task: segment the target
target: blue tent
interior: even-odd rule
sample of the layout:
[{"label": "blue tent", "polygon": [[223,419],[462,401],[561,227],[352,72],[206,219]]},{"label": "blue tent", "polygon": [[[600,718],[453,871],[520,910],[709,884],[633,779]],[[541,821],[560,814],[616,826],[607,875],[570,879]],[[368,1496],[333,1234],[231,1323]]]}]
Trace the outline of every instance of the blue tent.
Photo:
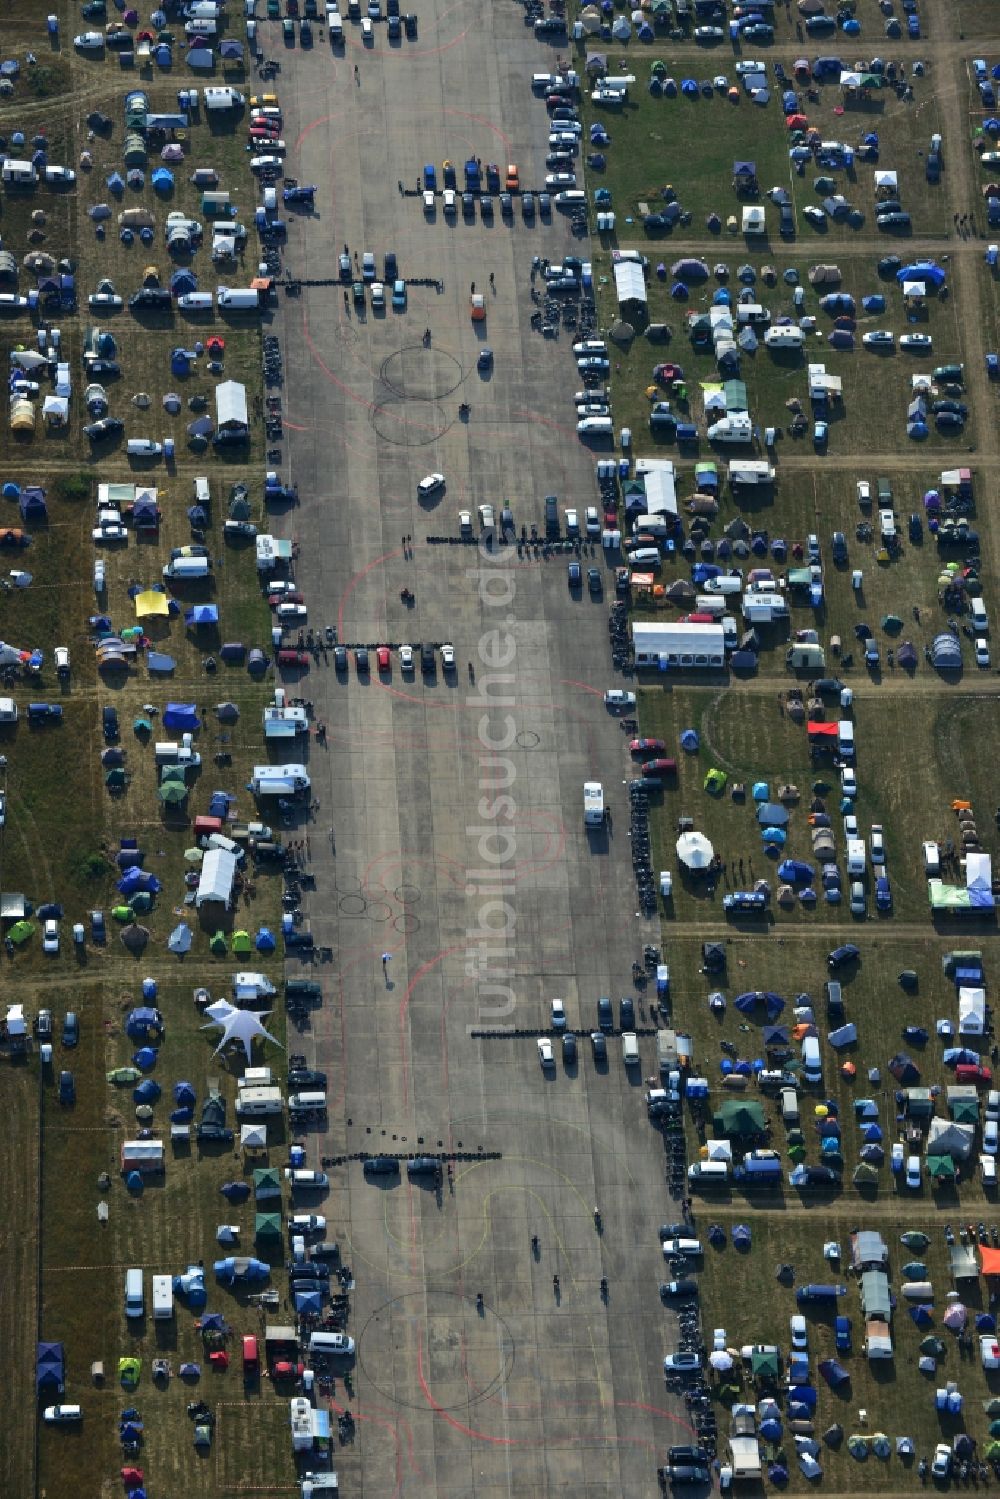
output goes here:
[{"label": "blue tent", "polygon": [[184,1106],[171,1111],[170,1116],[170,1122],[181,1124],[190,1123],[194,1116],[194,1109],[189,1106]]},{"label": "blue tent", "polygon": [[179,1105],[193,1105],[196,1100],[196,1092],[194,1086],[188,1081],[180,1080],[173,1086],[173,1099]]},{"label": "blue tent", "polygon": [[738,1224],[733,1227],[731,1238],[734,1247],[741,1249],[749,1249],[751,1246],[751,1230],[749,1224]]},{"label": "blue tent", "polygon": [[698,731],[692,728],[683,731],[680,736],[680,747],[689,753],[694,753],[699,749],[700,743],[700,737]]},{"label": "blue tent", "polygon": [[791,818],[787,809],[779,803],[770,802],[765,800],[763,804],[757,807],[756,814],[758,823],[778,827],[785,827]]},{"label": "blue tent", "polygon": [[796,1385],[789,1390],[789,1400],[805,1406],[810,1410],[814,1410],[817,1402],[817,1392],[815,1388],[809,1385]]},{"label": "blue tent", "polygon": [[155,190],[161,192],[170,192],[174,186],[174,177],[172,172],[163,165],[154,169],[151,174],[151,182]]},{"label": "blue tent", "polygon": [[20,493],[18,500],[21,515],[24,520],[37,522],[44,521],[47,517],[47,509],[45,499],[45,492],[42,488],[30,486],[23,489]]},{"label": "blue tent", "polygon": [[232,1181],[222,1185],[219,1190],[232,1203],[244,1201],[248,1198],[250,1191],[250,1185],[242,1181]]},{"label": "blue tent", "polygon": [[688,97],[697,97],[699,92],[697,82],[692,79],[683,79],[680,86],[682,94]]},{"label": "blue tent", "polygon": [[161,1090],[159,1084],[151,1079],[144,1079],[133,1091],[133,1100],[139,1104],[151,1104],[157,1101],[160,1096]]},{"label": "blue tent", "polygon": [[257,933],[255,941],[255,947],[258,952],[274,952],[276,945],[276,941],[270,930],[263,926]]},{"label": "blue tent", "polygon": [[188,267],[180,267],[171,274],[169,281],[169,288],[174,295],[178,296],[190,293],[197,289],[197,278],[194,272]]},{"label": "blue tent", "polygon": [[865,1142],[880,1142],[884,1136],[881,1127],[877,1124],[873,1123],[864,1126],[862,1133],[862,1137]]},{"label": "blue tent", "polygon": [[919,1326],[928,1326],[932,1324],[932,1307],[926,1304],[920,1304],[909,1308],[910,1315],[915,1324]]},{"label": "blue tent", "polygon": [[769,803],[769,788],[768,783],[760,781],[754,783],[752,790],[752,796],[755,803]]},{"label": "blue tent", "polygon": [[146,1046],[138,1049],[133,1055],[133,1064],[143,1071],[151,1070],[156,1064],[158,1057],[158,1051],[154,1048]]},{"label": "blue tent", "polygon": [[151,672],[168,674],[174,670],[176,665],[175,659],[165,653],[149,651],[146,655],[146,665]]},{"label": "blue tent", "polygon": [[804,862],[791,859],[785,859],[779,865],[777,871],[779,878],[790,883],[803,882],[811,880],[814,874],[813,867]]},{"label": "blue tent", "polygon": [[831,1388],[835,1388],[849,1381],[850,1376],[847,1370],[835,1359],[823,1359],[818,1362],[818,1371]]},{"label": "blue tent", "polygon": [[294,1297],[294,1303],[296,1311],[299,1315],[310,1314],[320,1315],[322,1311],[322,1294],[318,1291],[296,1291]]},{"label": "blue tent", "polygon": [[859,1157],[864,1162],[878,1166],[884,1163],[885,1155],[883,1145],[873,1143],[862,1146],[859,1153]]},{"label": "blue tent", "polygon": [[168,702],[165,707],[162,719],[164,727],[180,731],[193,732],[197,731],[201,726],[196,709],[196,705],[172,702]]},{"label": "blue tent", "polygon": [[995,1316],[989,1313],[978,1313],[975,1318],[975,1328],[977,1332],[987,1333],[996,1331],[996,1320]]},{"label": "blue tent", "polygon": [[[173,1289],[175,1293],[185,1299],[189,1306],[199,1309],[204,1306],[207,1300],[204,1272],[202,1266],[194,1265],[188,1267],[185,1274],[173,1277]],[[205,1328],[205,1322],[202,1318],[202,1327]]]},{"label": "blue tent", "polygon": [[181,922],[173,930],[168,939],[168,947],[170,951],[180,955],[187,953],[191,947],[193,939],[191,928],[185,923]]},{"label": "blue tent", "polygon": [[131,1039],[145,1039],[150,1033],[157,1034],[161,1033],[163,1028],[162,1019],[158,1010],[154,1008],[142,1006],[133,1009],[129,1014],[126,1021],[126,1032]]},{"label": "blue tent", "polygon": [[143,1192],[145,1184],[141,1173],[137,1171],[130,1171],[126,1178],[126,1186],[127,1190],[133,1193],[140,1194]]},{"label": "blue tent", "polygon": [[219,614],[218,606],[214,604],[198,604],[186,610],[184,616],[186,626],[200,626],[218,624]]},{"label": "blue tent", "polygon": [[776,846],[784,846],[787,836],[783,829],[775,827],[767,827],[762,830],[762,838],[764,842]]},{"label": "blue tent", "polygon": [[896,280],[900,284],[906,281],[921,281],[928,282],[936,288],[940,288],[946,280],[946,272],[932,260],[914,262],[903,267],[896,273]]},{"label": "blue tent", "polygon": [[116,887],[120,893],[128,897],[139,891],[143,891],[155,894],[162,889],[161,883],[151,873],[132,867],[118,882]]},{"label": "blue tent", "polygon": [[46,1393],[62,1393],[64,1386],[65,1357],[63,1344],[59,1342],[39,1342],[36,1347],[36,1390],[39,1394]]},{"label": "blue tent", "polygon": [[767,1441],[777,1441],[781,1438],[783,1431],[782,1423],[776,1418],[771,1417],[761,1422],[760,1433]]}]

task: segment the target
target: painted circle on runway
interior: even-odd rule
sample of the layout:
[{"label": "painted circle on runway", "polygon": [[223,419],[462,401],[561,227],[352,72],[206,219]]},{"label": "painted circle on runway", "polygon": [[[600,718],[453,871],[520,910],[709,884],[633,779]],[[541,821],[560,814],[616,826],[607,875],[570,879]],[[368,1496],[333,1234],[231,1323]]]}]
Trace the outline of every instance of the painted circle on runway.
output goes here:
[{"label": "painted circle on runway", "polygon": [[391,394],[386,400],[374,404],[371,414],[371,424],[377,436],[383,441],[402,447],[413,448],[431,444],[439,440],[454,420],[436,400],[423,400],[416,415],[405,399]]},{"label": "painted circle on runway", "polygon": [[371,920],[383,922],[388,921],[391,915],[391,908],[387,903],[375,901],[376,902],[369,902],[367,908],[367,915]]},{"label": "painted circle on runway", "polygon": [[406,912],[393,918],[392,925],[395,930],[404,935],[412,935],[420,929],[421,923],[418,917],[411,913]]},{"label": "painted circle on runway", "polygon": [[414,345],[405,348],[389,356],[382,364],[379,372],[381,380],[394,394],[405,400],[428,402],[441,400],[455,392],[463,379],[463,370],[459,360],[445,350]]},{"label": "painted circle on runway", "polygon": [[360,894],[361,890],[361,880],[357,877],[345,874],[338,874],[335,881],[335,887],[339,895]]},{"label": "painted circle on runway", "polygon": [[[438,1409],[453,1411],[467,1410],[501,1391],[512,1375],[516,1353],[515,1341],[506,1322],[487,1305],[480,1314],[473,1299],[431,1287],[390,1300],[374,1311],[357,1337],[357,1363],[379,1394],[391,1405],[427,1409],[428,1394]],[[420,1368],[414,1355],[414,1328],[419,1338]]]},{"label": "painted circle on runway", "polygon": [[540,742],[540,736],[533,731],[520,731],[516,737],[516,742],[519,747],[524,748],[534,748],[538,746]]},{"label": "painted circle on runway", "polygon": [[359,916],[364,915],[368,904],[364,897],[357,895],[348,895],[341,898],[338,902],[339,909],[344,916]]},{"label": "painted circle on runway", "polygon": [[395,888],[394,893],[395,898],[399,903],[404,905],[417,903],[421,896],[420,888],[414,885],[406,884],[401,884]]}]

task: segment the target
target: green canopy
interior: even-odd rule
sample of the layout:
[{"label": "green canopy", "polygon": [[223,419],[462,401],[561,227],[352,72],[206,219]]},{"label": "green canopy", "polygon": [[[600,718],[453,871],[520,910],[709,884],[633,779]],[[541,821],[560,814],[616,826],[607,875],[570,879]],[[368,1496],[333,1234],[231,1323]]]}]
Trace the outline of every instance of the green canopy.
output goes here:
[{"label": "green canopy", "polygon": [[234,954],[249,954],[252,950],[252,944],[249,934],[244,930],[233,932],[231,945],[231,949]]},{"label": "green canopy", "polygon": [[158,795],[161,801],[168,804],[175,804],[184,800],[187,795],[187,786],[182,782],[173,780],[162,783],[158,789]]},{"label": "green canopy", "polygon": [[929,1177],[934,1180],[953,1180],[956,1174],[954,1161],[951,1156],[941,1155],[927,1155],[926,1160],[926,1166]]},{"label": "green canopy", "polygon": [[975,1124],[978,1120],[979,1115],[978,1100],[973,1098],[960,1098],[951,1101],[950,1106],[952,1118],[956,1123],[968,1123]]},{"label": "green canopy", "polygon": [[861,1162],[855,1169],[853,1175],[853,1180],[855,1184],[874,1183],[878,1181],[878,1172],[874,1165],[866,1162]]},{"label": "green canopy", "polygon": [[227,945],[224,931],[218,930],[213,936],[210,942],[210,947],[213,954],[218,955],[225,955],[227,951]]},{"label": "green canopy", "polygon": [[282,1219],[279,1213],[260,1213],[255,1214],[255,1240],[259,1243],[265,1241],[280,1241],[282,1237]]},{"label": "green canopy", "polygon": [[256,1168],[253,1173],[254,1196],[259,1199],[277,1196],[281,1197],[281,1177],[277,1168]]},{"label": "green canopy", "polygon": [[754,1377],[777,1378],[779,1371],[779,1356],[776,1350],[772,1349],[754,1348],[751,1353],[751,1369]]},{"label": "green canopy", "polygon": [[24,943],[35,932],[35,926],[28,920],[19,920],[12,925],[7,934],[10,940],[17,945]]},{"label": "green canopy", "polygon": [[804,1145],[800,1144],[791,1147],[788,1151],[789,1158],[796,1164],[801,1163],[805,1158],[807,1153]]},{"label": "green canopy", "polygon": [[752,1134],[764,1131],[766,1126],[762,1104],[752,1101],[732,1099],[725,1102],[714,1115],[714,1126],[717,1133],[743,1135]]},{"label": "green canopy", "polygon": [[984,1449],[984,1456],[989,1459],[1000,1456],[1000,1442],[996,1441],[990,1441]]}]

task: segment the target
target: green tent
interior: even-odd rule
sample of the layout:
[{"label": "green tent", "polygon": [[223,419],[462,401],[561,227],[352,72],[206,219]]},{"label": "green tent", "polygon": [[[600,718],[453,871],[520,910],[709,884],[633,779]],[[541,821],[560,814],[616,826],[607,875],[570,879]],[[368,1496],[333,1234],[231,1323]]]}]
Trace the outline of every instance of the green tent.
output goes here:
[{"label": "green tent", "polygon": [[990,1441],[984,1449],[984,1455],[988,1460],[1000,1456],[1000,1442],[996,1441]]},{"label": "green tent", "polygon": [[281,1178],[279,1172],[276,1168],[256,1168],[253,1173],[253,1185],[255,1199],[259,1201],[267,1198],[281,1197]]},{"label": "green tent", "polygon": [[255,1240],[258,1244],[280,1242],[283,1236],[281,1215],[277,1213],[255,1213]]},{"label": "green tent", "polygon": [[714,1126],[717,1134],[728,1135],[749,1135],[764,1131],[766,1126],[762,1105],[756,1102],[732,1099],[724,1103],[714,1116]]},{"label": "green tent", "polygon": [[796,1164],[801,1163],[805,1158],[807,1153],[804,1145],[800,1144],[791,1147],[788,1151],[789,1158]]},{"label": "green tent", "polygon": [[126,774],[123,768],[117,767],[108,771],[105,777],[105,785],[110,789],[119,789],[125,786],[126,782]]},{"label": "green tent", "polygon": [[131,1066],[122,1066],[108,1071],[106,1077],[108,1083],[116,1085],[123,1086],[135,1083],[142,1075],[138,1068]]},{"label": "green tent", "polygon": [[760,1347],[754,1347],[751,1352],[751,1371],[754,1378],[762,1378],[777,1379],[779,1372],[779,1355],[776,1349]]},{"label": "green tent", "polygon": [[139,716],[133,722],[133,731],[137,734],[152,734],[152,722],[147,718]]},{"label": "green tent", "polygon": [[855,1168],[852,1179],[855,1184],[862,1185],[878,1184],[878,1172],[874,1165],[863,1161]]},{"label": "green tent", "polygon": [[130,906],[120,904],[112,908],[112,915],[118,922],[130,922],[133,918],[133,912]]},{"label": "green tent", "polygon": [[213,954],[219,956],[225,955],[227,951],[227,945],[225,935],[222,930],[218,930],[211,939],[210,944],[210,948]]},{"label": "green tent", "polygon": [[705,790],[711,794],[720,795],[724,790],[727,784],[728,778],[727,774],[719,768],[713,767],[706,773],[703,784]]},{"label": "green tent", "polygon": [[35,933],[35,926],[28,920],[19,920],[12,925],[7,934],[10,940],[16,945],[20,945]]},{"label": "green tent", "polygon": [[953,1121],[958,1123],[977,1124],[979,1116],[978,1100],[971,1098],[959,1098],[951,1101],[950,1108]]},{"label": "green tent", "polygon": [[929,1177],[933,1180],[954,1180],[956,1173],[954,1161],[950,1156],[942,1155],[927,1155],[926,1160],[926,1166]]},{"label": "green tent", "polygon": [[186,785],[182,782],[171,780],[163,783],[158,789],[158,794],[161,801],[167,804],[176,804],[184,800],[188,794]]},{"label": "green tent", "polygon": [[242,930],[233,933],[231,945],[231,949],[234,954],[249,954],[252,950],[252,943],[249,935],[246,931]]},{"label": "green tent", "polygon": [[118,1360],[117,1370],[122,1386],[127,1389],[133,1389],[138,1385],[141,1372],[141,1359],[130,1357],[123,1357]]}]

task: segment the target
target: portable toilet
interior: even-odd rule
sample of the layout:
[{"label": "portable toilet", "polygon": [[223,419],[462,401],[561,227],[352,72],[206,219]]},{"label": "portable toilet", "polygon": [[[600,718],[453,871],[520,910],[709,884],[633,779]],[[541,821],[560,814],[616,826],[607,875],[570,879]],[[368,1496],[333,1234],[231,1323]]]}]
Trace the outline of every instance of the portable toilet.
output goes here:
[{"label": "portable toilet", "polygon": [[175,456],[175,440],[171,437],[164,437],[163,442],[163,455],[165,460],[169,462],[173,460]]},{"label": "portable toilet", "polygon": [[54,38],[58,36],[59,30],[59,21],[58,16],[54,14],[47,15],[47,29],[49,36]]},{"label": "portable toilet", "polygon": [[620,446],[623,452],[630,451],[632,436],[630,427],[622,427],[620,430]]}]

